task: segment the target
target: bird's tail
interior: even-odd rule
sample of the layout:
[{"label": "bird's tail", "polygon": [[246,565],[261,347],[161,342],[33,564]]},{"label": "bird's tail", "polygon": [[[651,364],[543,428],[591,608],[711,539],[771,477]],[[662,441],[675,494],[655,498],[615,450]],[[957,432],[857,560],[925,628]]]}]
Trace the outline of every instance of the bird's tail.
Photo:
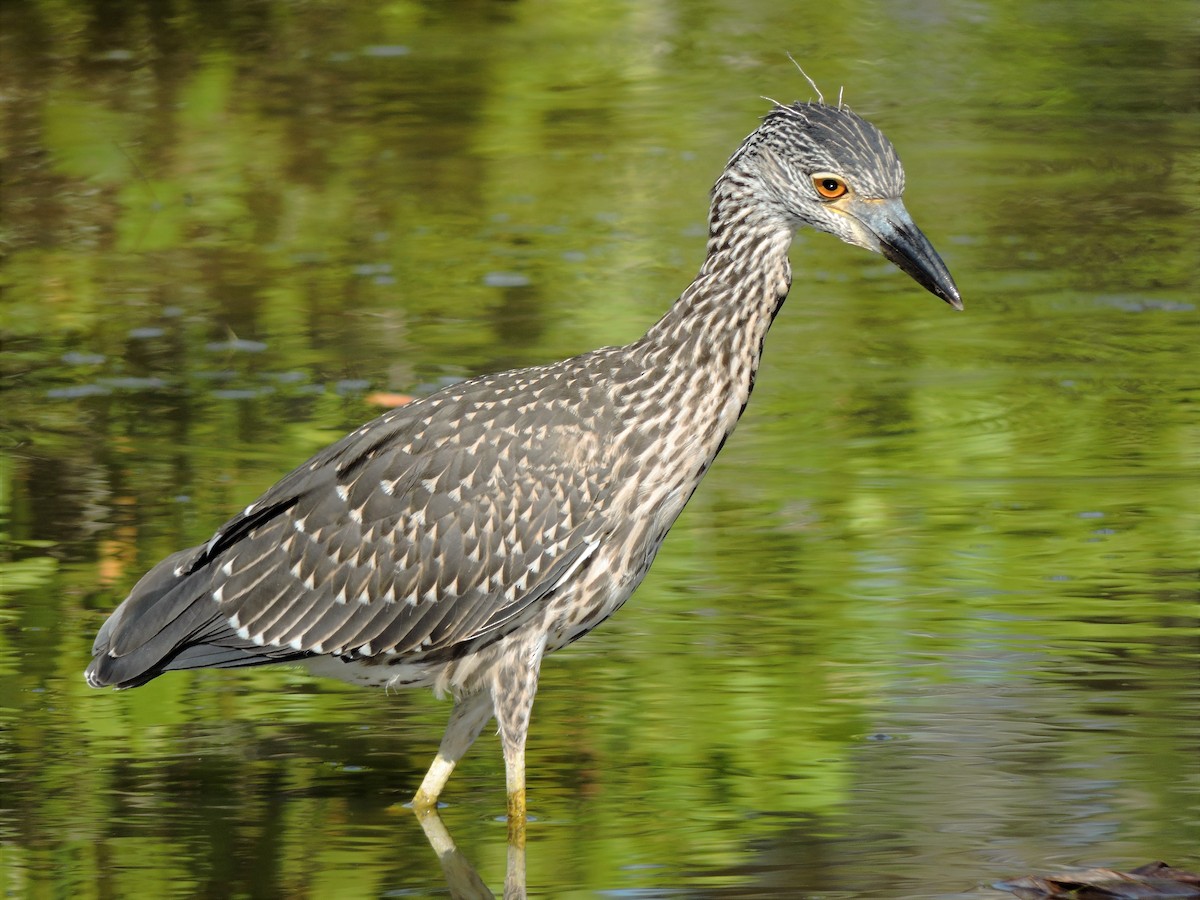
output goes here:
[{"label": "bird's tail", "polygon": [[84,674],[91,687],[132,688],[147,682],[168,670],[244,667],[301,658],[308,655],[287,649],[262,647],[236,634],[210,593],[210,563],[191,568],[205,548],[197,547],[172,554],[148,572],[100,628],[92,648],[93,657]]}]

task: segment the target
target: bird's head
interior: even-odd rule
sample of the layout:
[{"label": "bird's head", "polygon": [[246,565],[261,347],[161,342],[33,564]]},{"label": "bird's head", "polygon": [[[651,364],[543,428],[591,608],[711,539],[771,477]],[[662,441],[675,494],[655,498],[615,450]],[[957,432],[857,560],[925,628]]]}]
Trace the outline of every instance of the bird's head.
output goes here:
[{"label": "bird's head", "polygon": [[904,172],[893,145],[876,127],[844,107],[800,102],[790,105],[777,104],[732,157],[728,171],[744,188],[760,193],[768,206],[792,228],[807,226],[833,234],[846,242],[880,253],[919,284],[957,309],[963,309],[959,293],[947,267],[903,206]]}]

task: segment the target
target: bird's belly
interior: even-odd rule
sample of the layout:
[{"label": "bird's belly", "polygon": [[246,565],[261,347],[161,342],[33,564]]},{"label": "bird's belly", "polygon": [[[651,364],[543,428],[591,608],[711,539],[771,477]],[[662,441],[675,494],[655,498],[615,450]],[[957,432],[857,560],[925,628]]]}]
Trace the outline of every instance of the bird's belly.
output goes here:
[{"label": "bird's belly", "polygon": [[321,655],[305,660],[303,664],[314,675],[333,678],[362,686],[391,688],[414,687],[433,687],[437,680],[438,671],[445,665],[410,661],[402,658],[378,656],[353,660],[327,655]]}]

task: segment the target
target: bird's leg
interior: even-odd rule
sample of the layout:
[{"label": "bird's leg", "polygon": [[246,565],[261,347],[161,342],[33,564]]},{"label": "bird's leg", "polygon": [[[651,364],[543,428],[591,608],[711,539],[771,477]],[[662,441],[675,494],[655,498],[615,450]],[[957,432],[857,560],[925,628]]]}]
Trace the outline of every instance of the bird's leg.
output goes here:
[{"label": "bird's leg", "polygon": [[414,810],[419,813],[435,809],[438,798],[456,765],[473,743],[492,714],[491,698],[485,690],[456,700],[438,752],[412,802]]},{"label": "bird's leg", "polygon": [[493,675],[492,686],[495,715],[497,719],[505,762],[507,795],[508,835],[510,846],[523,850],[526,838],[525,746],[538,677],[543,647],[539,644],[520,654],[516,654]]}]

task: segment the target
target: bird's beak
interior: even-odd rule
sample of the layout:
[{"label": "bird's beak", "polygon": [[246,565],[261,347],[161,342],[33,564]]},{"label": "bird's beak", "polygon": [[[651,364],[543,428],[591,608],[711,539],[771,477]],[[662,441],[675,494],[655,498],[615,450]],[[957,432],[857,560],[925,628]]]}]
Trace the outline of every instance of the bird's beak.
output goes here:
[{"label": "bird's beak", "polygon": [[870,233],[872,247],[922,286],[959,311],[963,306],[958,290],[946,266],[927,238],[915,224],[900,199],[882,201],[862,201],[845,210]]}]

